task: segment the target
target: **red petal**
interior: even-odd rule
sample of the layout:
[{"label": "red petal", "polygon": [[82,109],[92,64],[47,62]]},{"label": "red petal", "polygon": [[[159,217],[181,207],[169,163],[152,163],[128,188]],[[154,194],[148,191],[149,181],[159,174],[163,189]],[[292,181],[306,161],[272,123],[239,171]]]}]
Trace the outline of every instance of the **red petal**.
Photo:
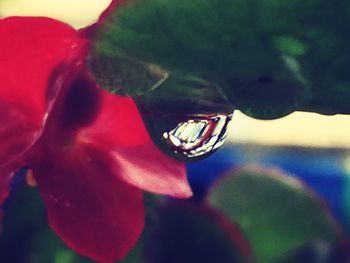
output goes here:
[{"label": "red petal", "polygon": [[[152,142],[144,126],[142,119],[132,98],[113,95],[101,89],[97,88],[95,82],[85,73],[80,72],[74,81],[67,84],[70,88],[63,89],[69,91],[57,101],[55,108],[51,114],[46,127],[46,136],[52,152],[74,144],[91,146],[108,160],[108,166],[113,167],[114,174],[125,181],[144,190],[161,194],[166,194],[178,197],[189,197],[192,193],[187,180],[184,164],[171,159],[162,153]],[[68,71],[73,72],[74,68]]]},{"label": "red petal", "polygon": [[104,159],[93,150],[88,147],[77,147],[53,156],[43,162],[33,167],[33,172],[43,199],[46,205],[51,226],[70,248],[81,254],[102,262],[112,262],[121,258],[131,249],[137,240],[143,227],[144,219],[144,214],[142,198],[142,191],[122,182],[115,177]]},{"label": "red petal", "polygon": [[137,107],[131,97],[124,97],[111,94],[104,90],[94,87],[95,83],[90,83],[90,89],[94,89],[99,95],[95,94],[100,98],[100,110],[91,124],[79,132],[80,138],[92,141],[99,144],[108,145],[112,148],[116,147],[141,145],[150,142],[150,138],[147,131],[144,126],[143,122]]},{"label": "red petal", "polygon": [[47,89],[51,74],[56,67],[74,50],[79,46],[85,45],[85,41],[79,37],[74,29],[67,25],[57,21],[47,18],[34,18],[13,17],[0,20],[0,76],[1,80],[0,99],[0,164],[7,163],[25,151],[35,139],[39,136],[42,125],[51,100],[55,97],[55,93]]},{"label": "red petal", "polygon": [[146,191],[161,194],[166,194],[182,198],[191,196],[192,194],[186,175],[185,165],[168,157],[155,146],[148,134],[143,123],[142,119],[136,106],[131,98],[113,95],[101,89],[101,106],[102,110],[91,125],[79,133],[80,138],[87,142],[91,142],[110,156],[112,161],[110,165],[115,166],[115,173],[125,181]]},{"label": "red petal", "polygon": [[159,194],[170,195],[179,198],[187,198],[191,196],[192,192],[186,177],[186,170],[184,164],[171,159],[165,155],[150,141],[149,143],[143,145],[131,147],[120,147],[114,149],[110,148],[107,150],[112,158],[113,162],[111,164],[116,172],[115,173],[125,181],[144,190]]}]

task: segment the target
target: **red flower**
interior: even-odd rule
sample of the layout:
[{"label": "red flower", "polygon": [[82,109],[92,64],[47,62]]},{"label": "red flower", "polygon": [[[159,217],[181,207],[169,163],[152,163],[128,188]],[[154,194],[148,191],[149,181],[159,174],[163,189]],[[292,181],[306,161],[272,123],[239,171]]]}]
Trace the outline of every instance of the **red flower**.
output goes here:
[{"label": "red flower", "polygon": [[29,167],[32,171],[47,209],[51,226],[62,239],[76,252],[102,262],[110,262],[122,258],[131,248],[137,240],[143,227],[144,217],[142,198],[142,190],[179,197],[187,197],[192,194],[186,179],[184,165],[165,156],[151,142],[134,102],[131,98],[112,95],[97,87],[94,81],[85,68],[85,58],[88,40],[68,25],[48,18],[27,18],[13,17],[0,20],[0,151],[0,202],[5,199],[12,174],[22,167]]}]

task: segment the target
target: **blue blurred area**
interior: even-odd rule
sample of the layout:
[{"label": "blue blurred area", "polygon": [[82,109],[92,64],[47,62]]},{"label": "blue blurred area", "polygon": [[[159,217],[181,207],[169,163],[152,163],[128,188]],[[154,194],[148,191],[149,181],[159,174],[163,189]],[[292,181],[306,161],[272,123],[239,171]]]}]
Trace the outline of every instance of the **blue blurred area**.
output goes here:
[{"label": "blue blurred area", "polygon": [[12,202],[24,181],[28,170],[27,168],[22,168],[16,173],[11,181],[10,186],[11,191],[9,196],[8,197],[5,201],[2,207],[5,211],[7,210],[8,206],[10,206]]},{"label": "blue blurred area", "polygon": [[345,166],[345,159],[350,156],[350,149],[316,148],[289,147],[275,146],[264,146],[239,144],[225,146],[220,149],[210,157],[202,161],[196,163],[188,164],[187,168],[190,182],[195,194],[194,198],[198,200],[202,199],[206,193],[208,188],[217,177],[226,173],[235,168],[248,165],[258,165],[263,167],[276,168],[286,172],[288,175],[299,178],[322,197],[325,199],[329,207],[336,218],[345,225],[347,225],[347,215],[350,211],[346,211],[345,200],[348,179],[347,178]]}]

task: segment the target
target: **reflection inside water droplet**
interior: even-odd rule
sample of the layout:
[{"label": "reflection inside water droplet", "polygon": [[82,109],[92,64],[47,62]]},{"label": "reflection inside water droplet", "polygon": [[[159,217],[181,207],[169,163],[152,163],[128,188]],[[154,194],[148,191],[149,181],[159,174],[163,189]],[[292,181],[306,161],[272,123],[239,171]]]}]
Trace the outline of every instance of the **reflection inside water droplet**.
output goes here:
[{"label": "reflection inside water droplet", "polygon": [[179,117],[177,116],[159,116],[152,114],[150,115],[144,115],[145,122],[152,138],[162,151],[176,159],[184,161],[192,161],[205,158],[209,156],[223,144],[226,138],[228,130],[228,126],[232,118],[232,114],[200,115],[195,115],[191,116],[187,115]]},{"label": "reflection inside water droplet", "polygon": [[224,143],[227,135],[227,127],[233,115],[224,116],[226,115],[217,115],[207,119],[191,119],[187,121],[179,123],[177,127],[168,132],[163,132],[163,137],[171,147],[173,147],[176,152],[190,158],[194,157],[198,157],[216,150]]}]

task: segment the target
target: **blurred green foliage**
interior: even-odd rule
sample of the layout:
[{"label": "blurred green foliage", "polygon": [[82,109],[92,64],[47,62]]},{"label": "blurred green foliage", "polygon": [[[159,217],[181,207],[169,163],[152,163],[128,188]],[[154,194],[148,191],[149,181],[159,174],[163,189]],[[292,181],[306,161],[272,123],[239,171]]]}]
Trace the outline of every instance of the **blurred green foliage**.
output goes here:
[{"label": "blurred green foliage", "polygon": [[208,198],[213,206],[226,214],[232,221],[237,223],[242,228],[243,232],[251,243],[258,263],[272,263],[285,258],[294,251],[314,241],[319,241],[327,246],[331,246],[335,244],[339,244],[342,239],[336,222],[319,198],[299,181],[276,171],[266,171],[259,169],[248,169],[233,173],[228,175],[218,180],[217,184],[213,188]]}]

